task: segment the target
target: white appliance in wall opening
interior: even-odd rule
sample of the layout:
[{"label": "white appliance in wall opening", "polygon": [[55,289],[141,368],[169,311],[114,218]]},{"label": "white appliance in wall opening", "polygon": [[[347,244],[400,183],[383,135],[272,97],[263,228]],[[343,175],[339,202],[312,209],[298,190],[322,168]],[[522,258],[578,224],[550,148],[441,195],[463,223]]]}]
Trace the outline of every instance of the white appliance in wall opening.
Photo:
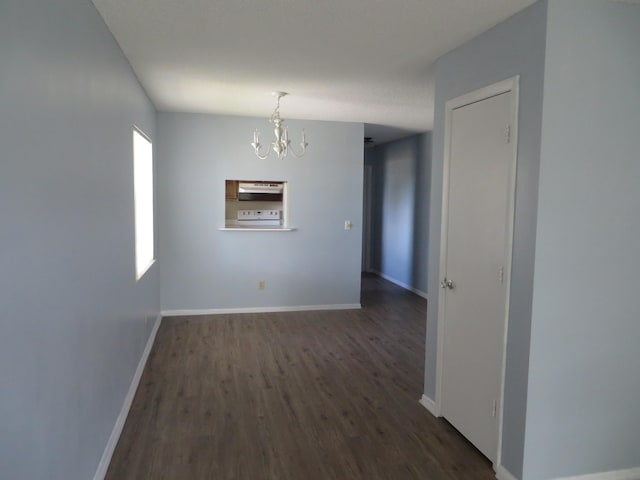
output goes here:
[{"label": "white appliance in wall opening", "polygon": [[284,187],[283,183],[257,182],[240,182],[238,186],[238,201],[282,201]]},{"label": "white appliance in wall opening", "polygon": [[239,226],[281,226],[281,210],[238,210],[237,215],[237,221]]}]

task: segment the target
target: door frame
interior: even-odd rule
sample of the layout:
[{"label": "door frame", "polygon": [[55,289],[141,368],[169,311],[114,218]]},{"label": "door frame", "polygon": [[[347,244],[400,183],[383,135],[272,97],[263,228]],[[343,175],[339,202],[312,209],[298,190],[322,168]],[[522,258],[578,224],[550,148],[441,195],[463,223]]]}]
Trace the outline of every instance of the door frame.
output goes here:
[{"label": "door frame", "polygon": [[[504,392],[506,364],[506,353],[510,299],[511,274],[513,247],[518,140],[519,82],[521,76],[517,75],[504,80],[468,93],[445,102],[445,119],[443,176],[439,275],[437,279],[442,280],[447,264],[449,192],[453,111],[458,108],[473,104],[504,93],[511,92],[512,96],[510,119],[510,134],[512,150],[507,222],[507,255],[505,272],[506,280],[506,298],[503,358],[501,362],[501,376],[498,406],[498,429],[497,452],[494,469],[501,464]],[[445,324],[445,290],[439,287],[438,302],[436,368],[436,377],[435,402],[437,411],[442,412],[442,404],[443,348]]]}]

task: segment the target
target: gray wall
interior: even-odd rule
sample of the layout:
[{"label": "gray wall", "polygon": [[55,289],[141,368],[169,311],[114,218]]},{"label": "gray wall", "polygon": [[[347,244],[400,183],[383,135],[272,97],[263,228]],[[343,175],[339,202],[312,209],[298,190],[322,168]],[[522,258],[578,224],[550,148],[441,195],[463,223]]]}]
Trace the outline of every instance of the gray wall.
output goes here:
[{"label": "gray wall", "polygon": [[640,6],[597,0],[550,1],[549,11],[536,254],[524,479],[542,479],[640,467],[640,356],[638,352],[640,299],[639,292],[640,198],[640,91]]},{"label": "gray wall", "polygon": [[[281,161],[272,155],[264,161],[256,158],[250,145],[253,130],[258,127],[266,140],[272,135],[272,127],[265,118],[159,113],[158,120],[159,235],[160,239],[162,310],[268,307],[286,307],[313,305],[360,304],[361,235],[363,167],[363,124],[310,121],[287,121],[294,142],[304,127],[310,147],[302,159],[289,157]],[[291,232],[243,232],[218,230],[224,225],[224,179],[284,180],[289,182],[290,200],[290,224],[298,230]],[[352,220],[353,230],[344,231],[344,220]],[[263,278],[267,288],[258,291],[258,282]]]},{"label": "gray wall", "polygon": [[[528,365],[536,223],[537,195],[544,67],[547,2],[542,0],[464,45],[440,58],[436,63],[435,96],[435,116],[431,181],[431,210],[429,252],[429,285],[439,285],[439,275],[444,137],[444,107],[447,100],[515,75],[520,75],[519,144],[518,148],[515,223],[509,319],[502,458],[504,466],[519,478],[522,472]],[[435,396],[438,297],[433,291],[428,306],[425,381],[425,394],[431,398]]]},{"label": "gray wall", "polygon": [[373,265],[374,270],[399,283],[426,294],[428,281],[429,200],[431,161],[431,133],[426,133],[367,149],[366,162],[373,165],[374,171],[373,233],[372,237]]},{"label": "gray wall", "polygon": [[146,342],[160,306],[157,265],[139,282],[135,282],[134,259],[132,153],[132,124],[137,124],[154,139],[155,113],[115,41],[89,0],[4,0],[0,6],[0,225],[0,477],[4,479],[87,479],[93,477]]}]

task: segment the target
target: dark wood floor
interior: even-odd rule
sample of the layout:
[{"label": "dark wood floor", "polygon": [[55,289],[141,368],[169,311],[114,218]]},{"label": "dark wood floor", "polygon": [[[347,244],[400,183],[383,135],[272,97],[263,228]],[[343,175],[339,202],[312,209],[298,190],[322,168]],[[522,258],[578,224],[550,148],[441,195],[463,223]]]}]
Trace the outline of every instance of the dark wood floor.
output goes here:
[{"label": "dark wood floor", "polygon": [[291,480],[360,479],[460,479],[487,480],[495,478],[490,464],[444,420],[433,418],[418,402],[423,389],[426,301],[375,276],[363,277],[362,310],[164,318],[106,479],[142,479]]}]

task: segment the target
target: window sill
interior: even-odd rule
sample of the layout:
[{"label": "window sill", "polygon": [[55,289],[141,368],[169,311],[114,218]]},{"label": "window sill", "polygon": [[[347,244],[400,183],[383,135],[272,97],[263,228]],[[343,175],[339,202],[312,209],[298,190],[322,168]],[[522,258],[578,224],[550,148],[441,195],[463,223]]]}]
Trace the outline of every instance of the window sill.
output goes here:
[{"label": "window sill", "polygon": [[287,232],[294,231],[297,229],[295,228],[280,226],[245,226],[247,227],[239,226],[228,226],[219,228],[220,231],[259,231],[282,232]]}]

